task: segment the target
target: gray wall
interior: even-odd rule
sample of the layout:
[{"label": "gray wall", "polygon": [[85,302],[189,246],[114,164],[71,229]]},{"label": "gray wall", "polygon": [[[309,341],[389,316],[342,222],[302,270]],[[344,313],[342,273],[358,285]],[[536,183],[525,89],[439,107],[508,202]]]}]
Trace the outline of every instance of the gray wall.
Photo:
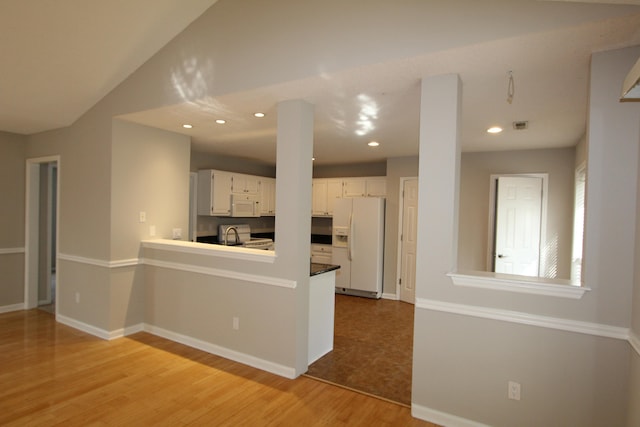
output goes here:
[{"label": "gray wall", "polygon": [[[456,255],[449,252],[458,240],[451,222],[456,216],[456,180],[448,172],[455,169],[456,146],[445,138],[421,136],[421,147],[429,150],[430,156],[420,156],[420,218],[430,219],[419,223],[416,316],[414,333],[413,412],[432,415],[446,413],[494,426],[625,425],[630,412],[628,397],[629,385],[637,396],[637,356],[623,337],[631,322],[631,303],[635,268],[637,236],[629,231],[636,228],[639,135],[640,131],[639,106],[618,103],[620,83],[640,54],[640,48],[594,54],[591,67],[588,163],[586,238],[584,281],[590,290],[579,300],[468,287],[454,286],[447,274],[455,263]],[[565,330],[563,324],[575,320],[584,322],[596,331],[614,327],[619,338],[600,336],[600,332],[578,333]],[[507,384],[509,380],[522,383],[522,400],[515,402],[507,400]],[[546,326],[527,326],[505,313],[514,313],[523,318],[540,318],[551,320]],[[455,129],[456,123],[438,120],[440,125]],[[438,178],[438,188],[422,188]],[[500,314],[499,320],[487,317],[487,313]],[[423,95],[423,105],[435,96],[432,92],[429,98]]]},{"label": "gray wall", "polygon": [[[422,305],[416,308],[412,409],[428,408],[495,425],[559,425],[558,419],[565,425],[623,425],[627,412],[630,348],[625,341],[485,319],[433,310],[424,302],[437,301],[469,307],[491,308],[625,328],[631,324],[631,293],[634,280],[636,207],[638,147],[638,105],[618,104],[619,83],[640,53],[637,49],[629,52],[598,53],[594,56],[589,137],[589,177],[585,284],[592,289],[579,301],[495,291],[454,287],[445,275],[454,263],[443,263],[438,251],[448,252],[458,241],[453,231],[444,239],[443,231],[450,232],[456,212],[453,200],[457,186],[449,184],[449,173],[458,167],[453,161],[437,162],[446,147],[436,144],[429,148],[434,157],[421,172],[420,224],[432,227],[418,239],[434,246],[427,261],[431,270],[420,275],[416,291]],[[428,3],[406,2],[406,7],[375,0],[368,9],[355,2],[275,2],[221,0],[70,127],[27,137],[26,157],[60,154],[60,252],[66,256],[59,265],[60,285],[70,292],[61,296],[60,313],[99,330],[115,331],[140,317],[125,312],[128,303],[137,308],[139,267],[117,267],[118,256],[130,257],[131,246],[118,241],[117,229],[127,229],[112,209],[112,200],[127,199],[129,193],[117,183],[119,163],[112,160],[126,154],[126,147],[115,147],[112,116],[220,95],[297,79],[420,54],[429,51],[421,30],[442,22],[445,17],[428,13]],[[295,290],[279,300],[277,291],[270,295],[267,309],[279,314],[277,319],[262,318],[272,330],[284,333],[281,363],[296,364],[303,360],[305,292]],[[520,22],[504,23],[483,4],[471,0],[455,2],[452,12],[478,15],[475,35],[450,26],[451,46],[487,41],[482,29],[501,23],[506,38],[523,28]],[[524,7],[523,12],[537,17],[542,24],[530,30],[580,22],[581,17],[563,16],[547,19],[550,6],[543,2],[499,3],[499,7]],[[289,254],[281,263],[262,272],[303,282],[309,253]],[[310,149],[288,163],[285,176],[288,182],[310,186]],[[7,247],[22,245],[23,213],[20,207],[9,211]],[[523,382],[523,400],[506,411],[506,378]],[[269,348],[269,337],[240,337],[237,345],[248,351],[280,352]],[[223,306],[231,300],[238,301],[249,314],[254,305],[244,302],[242,290],[229,286],[215,304]],[[444,171],[448,190],[422,198],[422,191],[440,181]],[[20,149],[13,147],[9,167],[24,177]],[[179,285],[183,278],[159,268],[152,273],[164,275],[157,283]],[[17,206],[24,206],[23,190],[7,189],[13,195]],[[296,228],[309,216],[297,211],[290,218]],[[586,378],[576,378],[568,365],[567,354]],[[188,74],[187,64],[197,64],[203,79]],[[290,252],[298,248],[295,234],[289,232]],[[182,91],[174,85],[176,75],[189,86]],[[333,12],[338,7],[346,19],[336,21]],[[81,303],[74,303],[73,291],[82,292]],[[135,209],[125,211],[126,222],[136,215]],[[188,172],[189,161],[174,170]],[[566,383],[579,385],[566,394]],[[183,201],[184,193],[166,195]],[[631,385],[638,389],[636,368]],[[296,206],[293,202],[283,209],[294,212]],[[180,93],[193,93],[192,99],[181,98]],[[243,271],[239,264],[226,267]],[[306,195],[296,187],[296,197]],[[328,20],[336,24],[327,31]],[[286,7],[286,15],[275,6]],[[380,24],[391,30],[380,32]],[[619,14],[630,9],[619,7]]]},{"label": "gray wall", "polygon": [[[632,315],[630,333],[631,340],[635,343],[635,348],[631,352],[631,372],[629,377],[630,385],[630,390],[628,402],[629,413],[627,423],[628,427],[640,426],[640,391],[640,213],[640,169],[636,181],[636,213],[635,236],[635,249],[633,287],[631,302],[632,300]],[[638,150],[638,165],[640,165],[640,150]],[[639,131],[637,137],[640,145],[640,133]]]},{"label": "gray wall", "polygon": [[374,162],[372,163],[343,164],[333,165],[314,165],[313,172],[313,178],[323,178],[346,177],[375,176],[386,176],[386,162]]},{"label": "gray wall", "polygon": [[543,173],[548,173],[548,200],[546,230],[546,245],[542,242],[541,251],[543,255],[542,264],[548,267],[539,274],[544,277],[570,279],[572,242],[575,148],[571,148],[470,153],[463,153],[461,158],[458,266],[459,270],[474,270],[487,271],[487,259],[489,235],[488,231],[490,180],[490,174]]},{"label": "gray wall", "polygon": [[11,306],[22,303],[24,299],[24,244],[25,171],[26,137],[0,131],[0,168],[3,178],[0,182],[0,192],[3,198],[3,203],[0,203],[0,271],[3,277],[0,289],[0,310],[6,306]]}]

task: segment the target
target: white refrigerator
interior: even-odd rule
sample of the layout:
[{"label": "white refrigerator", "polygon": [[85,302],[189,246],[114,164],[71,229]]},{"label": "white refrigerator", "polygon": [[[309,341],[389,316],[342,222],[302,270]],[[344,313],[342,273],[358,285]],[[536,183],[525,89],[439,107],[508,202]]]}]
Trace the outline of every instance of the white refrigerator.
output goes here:
[{"label": "white refrigerator", "polygon": [[333,232],[332,241],[332,263],[341,267],[336,273],[336,292],[346,294],[375,298],[380,298],[382,294],[384,234],[384,221],[385,199],[381,198],[344,198],[335,200],[332,228]]}]

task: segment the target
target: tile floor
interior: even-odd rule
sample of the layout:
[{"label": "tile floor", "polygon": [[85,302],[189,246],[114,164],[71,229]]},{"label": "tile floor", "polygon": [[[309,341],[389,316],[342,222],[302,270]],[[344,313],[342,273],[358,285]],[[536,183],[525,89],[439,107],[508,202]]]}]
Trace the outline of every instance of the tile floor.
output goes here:
[{"label": "tile floor", "polygon": [[381,299],[377,300],[336,294],[334,342],[334,350],[321,358],[310,366],[306,375],[364,392],[406,405],[411,405],[411,382],[414,306],[404,302]]}]

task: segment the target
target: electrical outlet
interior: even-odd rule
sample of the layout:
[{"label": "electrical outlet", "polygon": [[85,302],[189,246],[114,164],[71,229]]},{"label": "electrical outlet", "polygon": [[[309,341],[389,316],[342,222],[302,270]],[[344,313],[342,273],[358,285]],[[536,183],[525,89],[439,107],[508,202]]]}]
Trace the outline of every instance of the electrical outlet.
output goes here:
[{"label": "electrical outlet", "polygon": [[180,228],[174,228],[172,231],[172,238],[175,240],[180,240],[182,237],[182,229]]},{"label": "electrical outlet", "polygon": [[233,320],[232,325],[234,330],[239,330],[239,317],[233,317]]},{"label": "electrical outlet", "polygon": [[508,398],[510,399],[519,401],[521,397],[521,387],[520,383],[509,381],[508,384]]},{"label": "electrical outlet", "polygon": [[156,229],[155,225],[150,225],[149,232],[149,236],[151,237],[155,237],[156,233]]},{"label": "electrical outlet", "polygon": [[75,301],[76,303],[80,303],[80,294],[81,293],[77,292],[75,294]]},{"label": "electrical outlet", "polygon": [[146,222],[146,213],[147,212],[141,211],[139,213],[139,222],[142,223]]}]

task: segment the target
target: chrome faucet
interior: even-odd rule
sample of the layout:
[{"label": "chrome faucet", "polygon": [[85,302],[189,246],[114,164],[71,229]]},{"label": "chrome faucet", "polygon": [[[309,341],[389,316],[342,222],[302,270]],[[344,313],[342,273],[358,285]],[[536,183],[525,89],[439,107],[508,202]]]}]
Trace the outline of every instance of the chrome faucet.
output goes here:
[{"label": "chrome faucet", "polygon": [[233,230],[235,234],[235,242],[236,244],[239,243],[239,235],[237,229],[238,228],[234,226],[230,226],[226,228],[224,238],[224,245],[228,245],[228,235],[230,230]]}]

